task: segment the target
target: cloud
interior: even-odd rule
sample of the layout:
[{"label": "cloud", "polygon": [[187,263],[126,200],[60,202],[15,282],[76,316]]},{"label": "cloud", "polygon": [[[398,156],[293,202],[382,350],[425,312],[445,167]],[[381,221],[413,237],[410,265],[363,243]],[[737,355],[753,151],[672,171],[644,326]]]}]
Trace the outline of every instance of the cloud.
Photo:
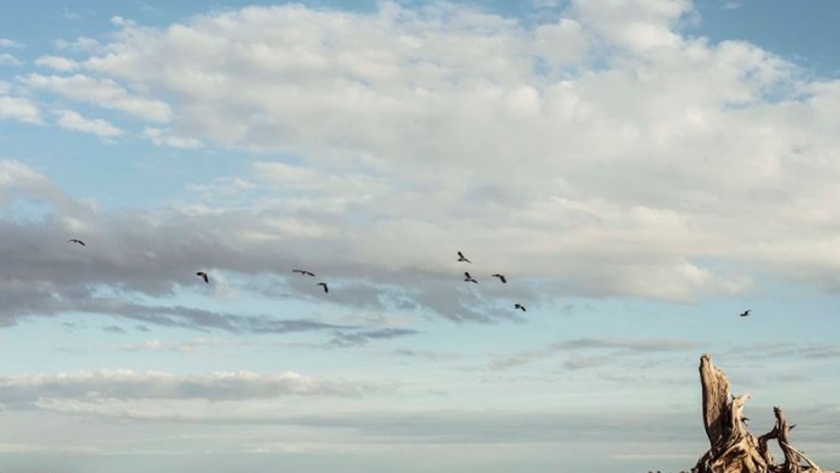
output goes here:
[{"label": "cloud", "polygon": [[[151,211],[141,217],[157,222],[132,234],[147,241],[166,238],[177,228],[202,242],[186,263],[221,254],[219,269],[250,276],[315,254],[313,263],[330,269],[346,290],[329,299],[349,306],[432,312],[454,320],[493,321],[513,317],[512,301],[535,300],[547,307],[563,296],[601,297],[626,296],[684,302],[747,291],[756,277],[776,274],[830,291],[840,290],[840,256],[833,248],[840,211],[832,207],[840,168],[831,158],[840,148],[830,125],[839,105],[840,87],[749,43],[686,36],[680,23],[695,10],[688,0],[652,0],[641,2],[572,2],[554,18],[534,24],[451,3],[409,7],[383,1],[373,12],[353,13],[295,5],[244,8],[197,15],[184,22],[155,27],[120,20],[106,41],[73,51],[83,75],[22,75],[22,86],[130,114],[145,137],[157,145],[259,153],[259,161],[242,174],[203,185],[169,212]],[[453,283],[462,270],[451,258],[457,248],[471,255],[480,274],[504,271],[513,281],[503,288],[483,283],[472,289]],[[116,212],[89,226],[117,241],[110,228],[123,214]],[[263,290],[307,295],[302,285]],[[221,228],[209,236],[186,224]],[[158,254],[172,251],[155,242]],[[173,291],[172,280],[157,285]]]},{"label": "cloud", "polygon": [[92,104],[108,109],[123,111],[133,116],[156,122],[167,122],[171,116],[171,111],[169,106],[161,100],[146,99],[133,95],[114,81],[106,78],[96,78],[81,74],[75,74],[71,76],[43,75],[34,73],[20,78],[23,84],[34,89],[44,89],[70,99]]},{"label": "cloud", "polygon": [[23,48],[25,45],[17,41],[7,38],[0,38],[0,48]]},{"label": "cloud", "polygon": [[122,135],[123,131],[107,121],[100,119],[89,119],[72,110],[63,110],[58,112],[57,124],[61,127],[85,133],[94,134],[102,138],[114,138]]},{"label": "cloud", "polygon": [[[241,288],[260,297],[294,297],[305,301],[337,307],[395,311],[403,313],[434,314],[456,320],[494,321],[515,316],[512,309],[501,309],[474,290],[465,289],[444,265],[433,272],[413,270],[411,266],[396,272],[380,266],[377,260],[364,261],[366,256],[340,252],[341,235],[332,233],[320,239],[299,231],[300,224],[279,224],[287,209],[275,201],[261,205],[245,204],[246,209],[208,212],[176,206],[165,210],[100,212],[88,204],[74,200],[43,175],[17,162],[4,162],[0,168],[0,203],[10,206],[19,201],[37,202],[45,212],[12,220],[0,220],[8,245],[0,249],[0,283],[5,299],[2,324],[12,325],[21,317],[54,315],[72,311],[122,316],[143,323],[211,330],[277,333],[302,330],[343,330],[351,327],[309,320],[278,320],[266,315],[245,316],[185,306],[134,302],[143,296],[160,298],[191,290],[200,283],[192,272],[183,268],[208,267],[215,281],[223,281],[225,272],[245,278]],[[329,268],[331,292],[327,298],[315,290],[314,282],[293,276],[289,269],[303,266]],[[84,239],[89,246],[69,249],[64,239],[56,239],[55,235],[71,235]],[[360,341],[401,333],[373,332],[361,336],[345,332],[343,337]],[[499,287],[487,289],[488,294],[499,293]],[[308,254],[305,265],[300,255]],[[27,248],[23,254],[14,248]]]},{"label": "cloud", "polygon": [[701,342],[687,340],[651,339],[610,339],[585,338],[581,339],[569,340],[554,343],[544,349],[523,351],[507,357],[496,357],[489,362],[488,367],[494,370],[506,369],[529,364],[553,357],[562,352],[592,350],[617,350],[609,356],[581,356],[569,358],[563,362],[563,366],[568,369],[574,370],[592,367],[608,363],[613,357],[625,354],[634,354],[694,350],[701,346]]},{"label": "cloud", "polygon": [[46,55],[48,56],[42,56],[36,59],[35,65],[47,67],[58,71],[67,72],[73,71],[79,67],[77,63],[73,60],[65,57]]},{"label": "cloud", "polygon": [[4,95],[0,95],[0,121],[5,120],[17,120],[25,123],[36,124],[41,123],[40,112],[38,106],[27,98],[10,96]]},{"label": "cloud", "polygon": [[0,66],[5,65],[18,66],[24,64],[14,56],[8,53],[0,53]]},{"label": "cloud", "polygon": [[[346,210],[375,227],[378,237],[359,236],[351,251],[385,254],[390,262],[411,259],[397,247],[430,248],[457,235],[473,254],[488,255],[512,272],[552,281],[552,295],[632,296],[688,302],[710,295],[740,293],[750,288],[755,272],[767,271],[840,288],[829,276],[840,270],[840,258],[825,258],[837,211],[825,205],[836,192],[832,184],[840,171],[829,159],[804,160],[800,155],[831,157],[838,147],[827,124],[836,111],[837,88],[833,81],[809,78],[803,69],[749,43],[689,37],[680,32],[681,22],[695,10],[688,0],[653,0],[641,2],[571,2],[557,17],[534,25],[460,5],[440,4],[410,7],[384,2],[372,13],[352,13],[294,5],[246,8],[193,16],[189,21],[158,28],[118,20],[115,35],[79,60],[87,74],[68,77],[28,76],[32,87],[60,89],[71,83],[128,94],[125,83],[143,94],[134,116],[166,122],[167,127],[144,125],[144,135],[159,146],[227,148],[295,156],[295,163],[262,164],[261,172],[295,180],[285,172],[303,172],[310,183],[334,178],[350,187],[370,184],[359,197],[327,195],[299,197],[298,215],[318,209]],[[292,218],[302,231],[330,231],[351,235],[364,231],[336,218]],[[805,188],[794,185],[792,175],[811,183]],[[708,261],[729,261],[726,271]],[[758,224],[779,220],[778,229]],[[113,108],[112,99],[95,101]],[[75,95],[91,103],[90,93]]]},{"label": "cloud", "polygon": [[602,365],[610,362],[612,358],[605,356],[581,356],[579,357],[574,357],[564,360],[562,365],[565,369],[572,370],[580,370]]},{"label": "cloud", "polygon": [[102,330],[108,333],[122,334],[126,332],[122,327],[115,325],[110,325],[102,327]]},{"label": "cloud", "polygon": [[162,129],[151,127],[146,127],[143,131],[143,135],[145,136],[157,146],[167,146],[182,149],[200,149],[204,144],[199,140],[192,138],[187,138],[176,136]]},{"label": "cloud", "polygon": [[367,344],[370,340],[391,339],[405,336],[414,335],[420,333],[419,330],[402,328],[391,327],[372,330],[352,332],[354,333],[339,332],[334,339],[329,342],[330,345],[341,347],[358,346]]},{"label": "cloud", "polygon": [[101,45],[97,40],[87,37],[79,37],[72,41],[68,41],[61,39],[54,40],[54,45],[57,49],[66,50],[77,53],[94,52],[100,49]]},{"label": "cloud", "polygon": [[0,378],[0,403],[10,407],[31,407],[54,400],[59,401],[77,400],[94,403],[105,400],[173,400],[196,399],[211,401],[235,401],[253,399],[269,399],[287,396],[358,397],[391,389],[388,384],[343,381],[319,380],[290,371],[280,374],[269,375],[250,372],[216,372],[204,375],[177,375],[159,372],[138,372],[130,370],[99,370],[43,375],[16,376]]}]

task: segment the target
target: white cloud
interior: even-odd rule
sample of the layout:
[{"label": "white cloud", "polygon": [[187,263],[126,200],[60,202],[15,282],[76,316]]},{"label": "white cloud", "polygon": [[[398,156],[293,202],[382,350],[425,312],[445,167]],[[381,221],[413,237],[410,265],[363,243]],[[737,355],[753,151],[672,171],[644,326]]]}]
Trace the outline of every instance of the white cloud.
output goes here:
[{"label": "white cloud", "polygon": [[17,41],[7,38],[0,38],[0,48],[21,48],[25,46],[21,43]]},{"label": "white cloud", "polygon": [[78,64],[71,59],[63,57],[49,55],[40,57],[35,61],[35,65],[47,67],[56,70],[66,72],[72,71],[78,68]]},{"label": "white cloud", "polygon": [[54,46],[61,50],[68,50],[72,52],[80,53],[89,52],[87,53],[98,51],[101,47],[100,43],[95,39],[87,37],[79,37],[72,41],[62,40],[64,39],[58,39],[54,41]]},{"label": "white cloud", "polygon": [[157,146],[167,146],[182,149],[198,149],[204,145],[200,140],[193,138],[186,138],[171,134],[169,131],[151,127],[147,127],[143,130],[143,134]]},{"label": "white cloud", "polygon": [[16,66],[24,64],[13,55],[6,53],[0,53],[0,65],[9,65]]},{"label": "white cloud", "polygon": [[167,122],[171,117],[171,109],[166,103],[160,100],[142,98],[130,93],[115,81],[107,78],[96,78],[81,74],[66,76],[30,74],[21,78],[23,84],[36,89],[45,89],[65,97],[75,100],[94,104],[107,109],[119,110],[142,119],[159,122]]},{"label": "white cloud", "polygon": [[0,95],[0,120],[15,120],[27,123],[37,124],[41,122],[40,113],[38,106],[26,98]]},{"label": "white cloud", "polygon": [[123,131],[107,121],[100,119],[89,119],[82,116],[77,112],[70,110],[63,110],[58,112],[57,124],[61,127],[85,133],[91,133],[103,138],[113,138],[122,135]]},{"label": "white cloud", "polygon": [[0,378],[0,403],[10,406],[30,406],[52,400],[81,400],[87,402],[95,402],[105,400],[145,400],[149,399],[170,400],[200,399],[214,401],[232,401],[254,399],[270,399],[289,395],[307,396],[357,397],[392,389],[391,384],[324,380],[319,380],[290,371],[285,373],[268,375],[249,372],[215,372],[204,375],[178,375],[160,372],[141,372],[122,370],[81,371],[51,375],[25,375]]},{"label": "white cloud", "polygon": [[[230,176],[252,187],[224,189],[225,201],[188,202],[182,209],[219,215],[227,210],[284,208],[288,215],[269,218],[241,232],[255,239],[318,235],[320,245],[345,248],[338,257],[348,266],[373,264],[389,269],[422,268],[435,274],[450,260],[439,249],[457,245],[479,260],[490,261],[524,277],[546,279],[553,295],[627,295],[688,301],[711,294],[732,294],[747,291],[758,271],[773,271],[837,290],[840,261],[833,222],[840,221],[840,211],[828,204],[838,197],[839,166],[833,158],[840,150],[832,119],[840,109],[840,88],[834,80],[811,80],[797,66],[749,43],[688,37],[679,31],[680,22],[695,10],[689,0],[577,1],[561,12],[563,17],[533,26],[459,5],[436,4],[410,8],[383,1],[375,13],[351,13],[293,5],[247,8],[195,16],[187,22],[155,28],[121,20],[108,44],[85,42],[94,47],[79,62],[89,75],[25,77],[24,84],[166,124],[144,126],[143,135],[157,145],[187,148],[220,147],[296,156],[297,164],[257,164],[253,176]],[[297,192],[283,194],[283,184]]]}]

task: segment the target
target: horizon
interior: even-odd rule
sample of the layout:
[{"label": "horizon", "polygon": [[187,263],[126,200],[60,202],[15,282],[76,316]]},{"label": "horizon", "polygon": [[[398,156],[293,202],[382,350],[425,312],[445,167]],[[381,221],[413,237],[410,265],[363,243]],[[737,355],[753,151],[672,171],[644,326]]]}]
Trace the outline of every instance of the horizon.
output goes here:
[{"label": "horizon", "polygon": [[699,359],[706,352],[727,375],[735,394],[749,392],[750,431],[759,434],[773,428],[773,405],[785,408],[796,445],[825,468],[840,468],[840,402],[828,394],[840,388],[836,311],[840,297],[840,110],[838,1],[729,0],[327,1],[106,2],[43,0],[0,6],[0,343],[0,470],[104,472],[277,471],[365,473],[420,472],[678,471],[689,470],[707,449],[700,404]]}]

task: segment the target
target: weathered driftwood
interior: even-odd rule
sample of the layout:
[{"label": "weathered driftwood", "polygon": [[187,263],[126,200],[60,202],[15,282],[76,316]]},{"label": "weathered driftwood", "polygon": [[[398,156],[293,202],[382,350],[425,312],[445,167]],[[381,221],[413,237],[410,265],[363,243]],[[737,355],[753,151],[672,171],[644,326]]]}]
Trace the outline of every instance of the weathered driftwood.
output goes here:
[{"label": "weathered driftwood", "polygon": [[[735,397],[730,394],[730,386],[725,374],[714,366],[709,355],[702,355],[700,365],[700,374],[702,389],[703,422],[711,447],[698,461],[691,473],[838,473],[822,469],[789,443],[789,432],[795,426],[788,426],[782,410],[778,407],[774,408],[776,423],[771,431],[757,438],[747,430],[743,413],[744,405],[750,397],[749,393]],[[777,440],[785,458],[783,464],[775,465],[767,445],[770,440]]]}]

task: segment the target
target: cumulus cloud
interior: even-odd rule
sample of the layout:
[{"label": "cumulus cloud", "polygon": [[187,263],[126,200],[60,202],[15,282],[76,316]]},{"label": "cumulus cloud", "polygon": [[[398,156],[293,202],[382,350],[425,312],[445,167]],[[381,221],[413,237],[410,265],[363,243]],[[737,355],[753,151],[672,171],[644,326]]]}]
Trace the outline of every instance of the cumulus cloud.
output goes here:
[{"label": "cumulus cloud", "polygon": [[19,97],[4,95],[0,95],[0,120],[14,120],[32,124],[36,124],[41,122],[40,110],[38,106],[29,99],[24,97]]},{"label": "cumulus cloud", "polygon": [[[157,145],[181,148],[230,148],[262,153],[246,174],[203,185],[165,217],[151,210],[132,237],[144,242],[164,240],[176,229],[197,240],[190,262],[211,253],[221,269],[251,275],[296,261],[300,254],[318,255],[312,263],[330,267],[345,289],[330,299],[341,304],[409,311],[430,309],[451,319],[490,321],[513,316],[509,302],[529,297],[547,305],[561,296],[631,296],[689,302],[711,295],[738,294],[750,288],[755,274],[770,271],[833,290],[840,289],[840,254],[835,239],[839,211],[826,203],[835,199],[840,168],[832,158],[840,149],[832,119],[840,106],[838,82],[806,75],[797,66],[749,43],[686,37],[679,24],[694,8],[687,0],[591,2],[573,1],[557,17],[534,25],[460,5],[436,3],[412,8],[385,1],[368,14],[292,5],[244,8],[198,15],[183,23],[151,28],[122,18],[106,43],[83,39],[56,44],[77,54],[80,73],[72,75],[23,75],[21,85],[109,109],[124,111],[142,122],[142,135]],[[477,276],[503,270],[513,281],[503,288],[483,283],[472,289],[454,283],[460,270],[451,256],[461,248],[482,264]],[[88,216],[80,220],[112,241],[111,225],[126,215]],[[134,290],[173,289],[173,281],[141,277],[121,282]],[[173,253],[170,242],[147,250],[158,255]],[[209,235],[187,225],[221,228]]]},{"label": "cumulus cloud", "polygon": [[[363,189],[361,197],[301,199],[299,213],[335,209],[374,223],[377,244],[350,245],[356,253],[371,248],[397,261],[408,259],[392,241],[413,249],[431,248],[455,234],[475,252],[528,276],[552,280],[554,294],[627,295],[685,301],[711,294],[733,294],[749,289],[756,268],[787,273],[834,288],[840,256],[831,250],[835,210],[825,205],[836,191],[832,183],[840,170],[830,158],[838,148],[829,117],[836,113],[838,88],[833,81],[809,79],[794,65],[749,43],[685,37],[680,31],[681,21],[694,10],[689,0],[591,2],[579,0],[562,9],[560,17],[533,26],[462,5],[442,4],[407,7],[384,1],[373,13],[352,13],[294,5],[246,8],[201,15],[161,29],[122,19],[115,21],[116,34],[79,60],[86,73],[67,77],[28,75],[25,84],[167,124],[166,128],[148,125],[142,133],[155,144],[181,148],[228,147],[296,155],[300,162],[261,165],[265,176],[309,182],[332,178]],[[310,217],[300,231],[354,233],[341,225]],[[736,262],[726,271],[703,264],[714,259]],[[143,93],[137,97],[123,83]]]},{"label": "cumulus cloud", "polygon": [[76,74],[71,76],[43,75],[34,73],[20,78],[23,84],[35,89],[43,89],[74,100],[92,104],[108,109],[123,111],[130,115],[156,122],[165,122],[169,120],[171,115],[170,107],[163,101],[154,99],[147,99],[131,94],[123,87],[111,79],[91,77],[83,74]]},{"label": "cumulus cloud", "polygon": [[72,110],[63,110],[58,112],[58,117],[56,121],[59,126],[79,132],[94,134],[102,138],[114,138],[123,134],[122,130],[105,120],[101,119],[89,119]]},{"label": "cumulus cloud", "polygon": [[78,68],[78,64],[73,60],[65,57],[46,55],[48,56],[42,56],[36,59],[35,65],[46,67],[59,71],[66,72],[72,71]]}]

